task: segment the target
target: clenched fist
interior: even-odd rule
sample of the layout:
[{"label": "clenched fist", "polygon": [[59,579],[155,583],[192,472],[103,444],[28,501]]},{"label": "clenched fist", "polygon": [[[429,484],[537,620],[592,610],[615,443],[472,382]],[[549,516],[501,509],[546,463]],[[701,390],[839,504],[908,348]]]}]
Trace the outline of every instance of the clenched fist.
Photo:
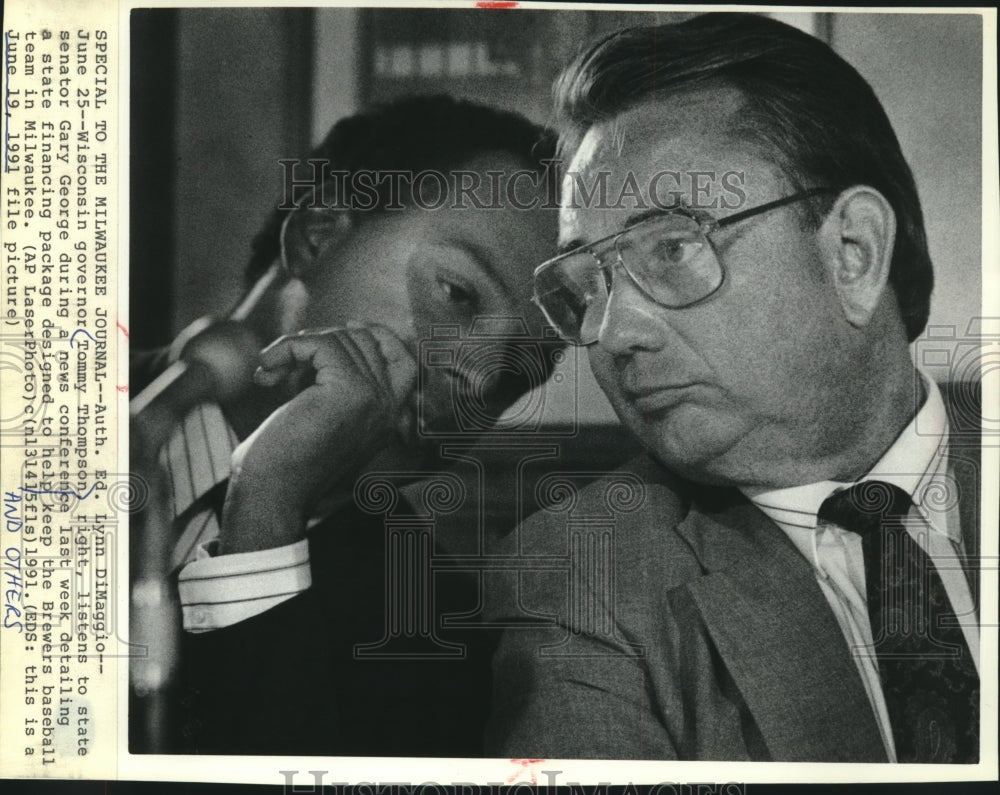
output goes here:
[{"label": "clenched fist", "polygon": [[274,386],[288,379],[300,380],[312,370],[313,382],[268,417],[235,451],[220,540],[222,553],[243,552],[286,545],[304,537],[305,523],[321,498],[335,491],[350,493],[355,475],[397,436],[408,437],[414,417],[408,407],[417,379],[417,362],[402,340],[384,326],[351,324],[343,328],[308,330],[278,339],[260,354],[261,365],[253,377],[261,386]]}]

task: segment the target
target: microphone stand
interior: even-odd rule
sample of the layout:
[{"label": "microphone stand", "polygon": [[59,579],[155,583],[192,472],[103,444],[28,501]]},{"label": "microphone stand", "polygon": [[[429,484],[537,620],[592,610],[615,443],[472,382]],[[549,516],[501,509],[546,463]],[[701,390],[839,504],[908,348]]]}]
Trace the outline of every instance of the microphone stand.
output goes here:
[{"label": "microphone stand", "polygon": [[177,720],[173,694],[180,665],[181,612],[175,579],[170,569],[172,547],[176,541],[167,478],[159,459],[160,450],[191,408],[206,400],[220,401],[238,395],[250,385],[258,344],[246,322],[267,291],[278,282],[282,269],[275,264],[253,287],[224,321],[217,324],[202,318],[183,331],[173,347],[175,362],[130,403],[130,473],[145,487],[149,498],[130,517],[131,598],[130,603],[130,744],[132,751],[165,753],[171,750],[171,728]]},{"label": "microphone stand", "polygon": [[150,449],[142,440],[144,435],[138,422],[131,420],[130,428],[131,475],[145,485],[148,495],[147,503],[132,515],[130,525],[131,594],[130,615],[130,678],[132,698],[130,705],[130,740],[135,733],[132,751],[168,753],[175,716],[170,691],[175,681],[180,657],[180,604],[167,569],[173,540],[171,511],[166,474],[153,454],[159,448]]}]

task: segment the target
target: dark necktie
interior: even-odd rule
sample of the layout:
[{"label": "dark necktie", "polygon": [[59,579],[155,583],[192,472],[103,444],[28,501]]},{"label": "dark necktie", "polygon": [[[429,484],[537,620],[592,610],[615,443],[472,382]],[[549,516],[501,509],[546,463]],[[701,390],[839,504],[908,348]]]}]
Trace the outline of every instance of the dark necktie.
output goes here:
[{"label": "dark necktie", "polygon": [[817,518],[861,535],[864,559],[868,609],[879,673],[899,762],[952,763],[976,763],[979,758],[979,677],[963,633],[955,619],[946,590],[932,561],[904,527],[912,503],[908,494],[896,486],[880,481],[867,481],[833,494],[822,504]]}]

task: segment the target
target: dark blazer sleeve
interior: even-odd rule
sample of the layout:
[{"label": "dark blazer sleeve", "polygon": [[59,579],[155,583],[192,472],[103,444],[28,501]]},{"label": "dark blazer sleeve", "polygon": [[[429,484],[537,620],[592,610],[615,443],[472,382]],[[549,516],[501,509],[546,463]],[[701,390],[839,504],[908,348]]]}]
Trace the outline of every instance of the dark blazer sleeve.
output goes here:
[{"label": "dark blazer sleeve", "polygon": [[378,756],[481,756],[490,692],[490,660],[496,641],[485,628],[447,629],[442,616],[469,614],[479,599],[478,582],[449,571],[434,577],[434,618],[441,640],[463,650],[461,655],[429,660],[419,638],[412,639],[417,648],[390,658],[360,657],[358,647],[379,643],[387,633],[385,531],[383,518],[348,510],[321,523],[309,534],[312,588],[262,614],[227,628],[185,636],[184,665],[187,748],[189,752],[212,753]]},{"label": "dark blazer sleeve", "polygon": [[185,633],[183,653],[183,742],[189,752],[216,754],[323,754],[341,744],[334,687],[329,670],[332,651],[318,590],[311,589],[261,614],[229,627],[201,634]]}]

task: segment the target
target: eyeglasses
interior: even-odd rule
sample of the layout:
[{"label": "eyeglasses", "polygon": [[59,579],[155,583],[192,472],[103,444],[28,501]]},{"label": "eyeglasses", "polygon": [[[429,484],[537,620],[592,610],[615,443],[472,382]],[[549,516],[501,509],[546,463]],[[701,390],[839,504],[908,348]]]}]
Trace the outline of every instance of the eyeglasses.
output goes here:
[{"label": "eyeglasses", "polygon": [[[724,282],[725,271],[709,238],[712,233],[753,216],[819,195],[839,192],[834,187],[816,187],[716,220],[703,211],[685,208],[664,210],[641,220],[620,231],[551,259],[540,265],[534,272],[534,301],[560,336],[574,345],[589,345],[596,341],[604,320],[613,281],[612,272],[618,264],[644,295],[665,308],[679,309],[692,306],[714,294]],[[613,262],[606,256],[614,251]]]}]

